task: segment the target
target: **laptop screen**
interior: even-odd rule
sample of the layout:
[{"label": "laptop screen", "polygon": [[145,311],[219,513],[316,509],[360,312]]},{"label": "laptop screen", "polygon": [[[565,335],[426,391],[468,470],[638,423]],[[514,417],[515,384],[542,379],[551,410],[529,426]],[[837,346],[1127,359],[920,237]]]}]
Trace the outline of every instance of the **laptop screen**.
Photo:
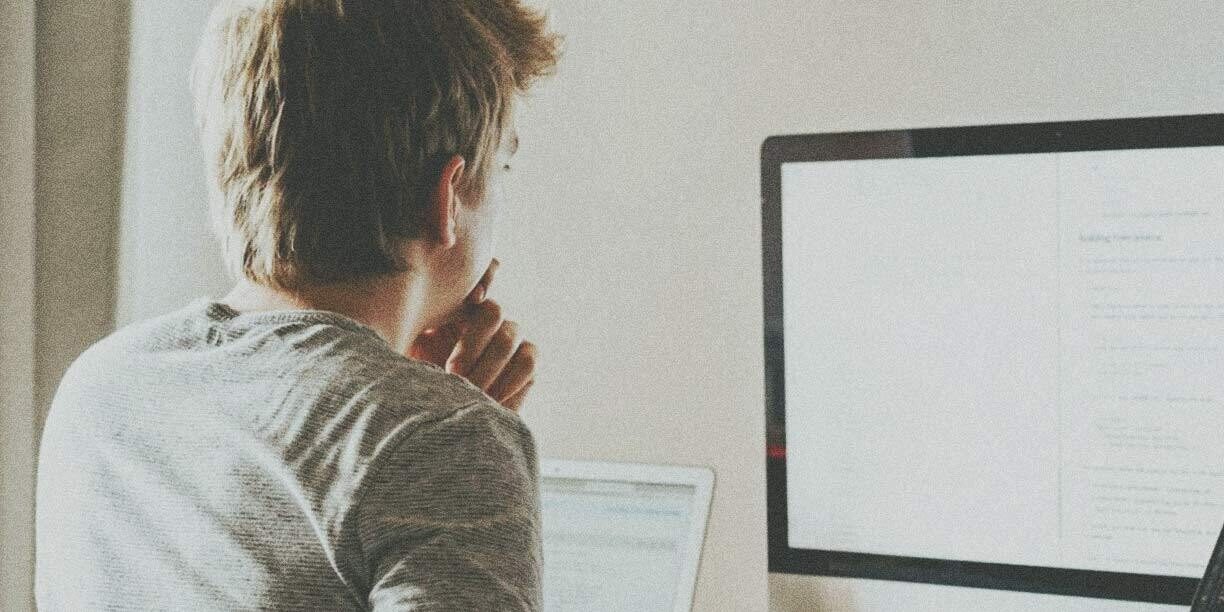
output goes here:
[{"label": "laptop screen", "polygon": [[544,611],[589,610],[647,612],[674,610],[683,574],[696,487],[685,485],[625,482],[570,478],[544,477],[541,486],[544,562]]}]

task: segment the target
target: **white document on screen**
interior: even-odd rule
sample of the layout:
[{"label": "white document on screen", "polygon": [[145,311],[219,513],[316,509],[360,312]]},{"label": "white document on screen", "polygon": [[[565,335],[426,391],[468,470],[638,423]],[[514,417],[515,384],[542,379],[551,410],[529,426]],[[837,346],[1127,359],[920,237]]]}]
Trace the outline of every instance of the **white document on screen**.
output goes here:
[{"label": "white document on screen", "polygon": [[1224,515],[1224,183],[1224,147],[796,163],[782,167],[782,205],[789,540],[792,547],[985,562],[1198,577],[1202,571]]},{"label": "white document on screen", "polygon": [[687,551],[686,540],[690,531],[690,517],[695,491],[691,486],[549,478],[543,481],[541,490],[544,558],[544,611],[549,612],[579,612],[589,610],[616,612],[671,612],[675,609],[678,590]]}]

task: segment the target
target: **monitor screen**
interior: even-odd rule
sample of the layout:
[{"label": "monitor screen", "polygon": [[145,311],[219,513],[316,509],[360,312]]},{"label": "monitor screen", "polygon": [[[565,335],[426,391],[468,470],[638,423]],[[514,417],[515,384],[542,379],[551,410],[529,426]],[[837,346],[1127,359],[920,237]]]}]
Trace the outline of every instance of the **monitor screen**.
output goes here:
[{"label": "monitor screen", "polygon": [[789,137],[766,145],[766,285],[766,329],[771,435],[771,559],[776,570],[901,579],[1187,604],[1210,555],[1224,511],[1224,225],[1224,130],[1219,116]]},{"label": "monitor screen", "polygon": [[569,478],[544,477],[541,488],[544,566],[544,610],[548,612],[586,610],[671,612],[679,595],[688,555],[691,516],[697,490],[695,486]]}]

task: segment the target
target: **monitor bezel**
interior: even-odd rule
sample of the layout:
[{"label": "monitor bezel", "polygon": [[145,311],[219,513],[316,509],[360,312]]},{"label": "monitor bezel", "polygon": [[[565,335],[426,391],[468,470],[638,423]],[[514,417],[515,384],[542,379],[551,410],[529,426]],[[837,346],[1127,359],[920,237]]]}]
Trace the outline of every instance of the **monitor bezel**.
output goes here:
[{"label": "monitor bezel", "polygon": [[785,163],[854,160],[1195,147],[1224,145],[1224,113],[1173,116],[830,133],[775,136],[765,139],[761,149],[762,236],[765,374],[768,562],[769,572],[780,573],[875,579],[1181,605],[1190,605],[1198,580],[1194,578],[847,552],[790,548],[787,539],[784,370],[782,293],[781,170]]},{"label": "monitor bezel", "polygon": [[1224,528],[1222,528],[1213,552],[1208,562],[1203,578],[1198,585],[1190,612],[1218,612],[1224,603]]}]

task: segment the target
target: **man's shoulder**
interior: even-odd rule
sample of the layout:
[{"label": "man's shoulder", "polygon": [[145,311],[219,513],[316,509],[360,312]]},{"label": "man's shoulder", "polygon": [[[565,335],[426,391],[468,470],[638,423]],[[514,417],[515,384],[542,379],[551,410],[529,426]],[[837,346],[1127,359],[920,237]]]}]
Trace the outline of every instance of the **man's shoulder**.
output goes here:
[{"label": "man's shoulder", "polygon": [[369,425],[355,427],[369,449],[368,459],[373,460],[378,456],[404,445],[409,440],[438,435],[459,435],[476,441],[493,437],[517,445],[520,438],[531,436],[524,423],[518,415],[502,406],[465,378],[445,371],[434,365],[401,357],[388,359],[379,373],[372,376],[367,372],[343,378],[347,386],[358,380],[365,384],[358,401],[364,413],[360,419]]},{"label": "man's shoulder", "polygon": [[187,309],[183,309],[123,324],[89,345],[69,363],[59,383],[59,392],[63,393],[77,386],[91,388],[115,379],[116,375],[143,366],[142,357],[153,352],[185,348],[193,335],[192,322],[182,315]]},{"label": "man's shoulder", "polygon": [[450,417],[457,409],[498,404],[466,379],[436,365],[400,355],[371,330],[325,315],[266,320],[257,325],[233,325],[204,317],[205,303],[194,303],[180,310],[126,325],[89,347],[73,364],[63,382],[88,394],[120,383],[126,388],[163,385],[226,396],[225,403],[251,403],[250,410],[237,411],[249,416],[252,426],[285,445],[354,445],[366,454],[407,428]]},{"label": "man's shoulder", "polygon": [[467,379],[431,363],[409,358],[395,351],[380,338],[333,327],[322,327],[290,334],[284,347],[268,350],[273,353],[287,350],[299,354],[285,357],[283,374],[276,384],[285,387],[284,409],[273,414],[267,425],[269,434],[307,440],[316,448],[339,446],[357,450],[360,464],[371,461],[382,451],[418,431],[466,412],[501,422],[502,415],[492,408],[508,412]]},{"label": "man's shoulder", "polygon": [[363,409],[385,412],[387,420],[394,422],[417,416],[429,420],[447,418],[458,410],[474,406],[496,404],[482,390],[463,377],[449,372],[434,364],[409,358],[397,353],[380,340],[369,338],[350,338],[344,346],[330,352],[317,354],[296,377],[320,385],[319,394],[329,400],[353,404]]}]

